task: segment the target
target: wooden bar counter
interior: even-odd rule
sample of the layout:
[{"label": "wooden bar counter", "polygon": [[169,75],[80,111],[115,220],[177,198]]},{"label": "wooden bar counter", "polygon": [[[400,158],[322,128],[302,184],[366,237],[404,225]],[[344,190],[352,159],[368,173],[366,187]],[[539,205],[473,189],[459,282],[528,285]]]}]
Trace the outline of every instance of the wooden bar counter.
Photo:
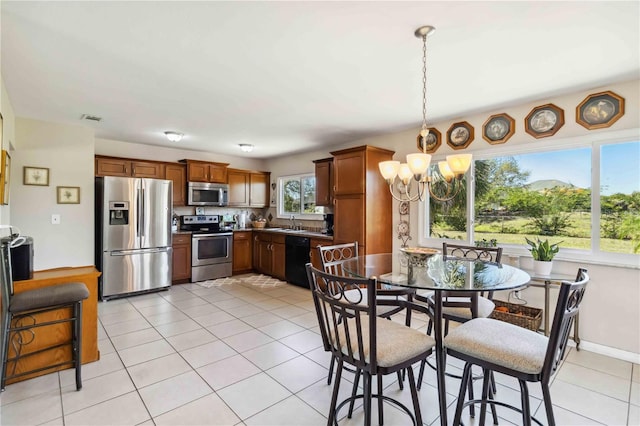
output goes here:
[{"label": "wooden bar counter", "polygon": [[[98,279],[100,272],[93,266],[58,268],[33,272],[33,279],[14,282],[14,293],[67,283],[74,282],[84,283],[89,291],[89,298],[83,301],[82,324],[82,364],[97,361],[100,357],[97,338],[97,321]],[[25,342],[22,349],[23,355],[60,342],[70,341],[71,336],[70,323],[64,323],[32,329],[34,333],[32,340],[30,331],[25,332],[23,338]],[[20,360],[16,368],[16,373],[71,359],[71,353],[70,344]],[[71,314],[71,308],[36,315],[37,322],[62,318],[68,318]],[[10,380],[6,383],[11,383],[46,374],[56,370],[51,369]],[[14,350],[10,341],[9,350],[10,357],[15,354]],[[11,372],[14,367],[12,362],[7,365],[7,371]],[[69,365],[59,367],[57,371],[73,367]]]}]

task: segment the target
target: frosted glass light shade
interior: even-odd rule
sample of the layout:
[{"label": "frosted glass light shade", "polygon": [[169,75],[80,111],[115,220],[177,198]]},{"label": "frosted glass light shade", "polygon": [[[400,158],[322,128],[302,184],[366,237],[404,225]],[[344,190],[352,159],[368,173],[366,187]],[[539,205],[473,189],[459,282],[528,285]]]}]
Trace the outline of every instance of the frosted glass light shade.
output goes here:
[{"label": "frosted glass light shade", "polygon": [[164,133],[170,142],[178,142],[182,139],[183,135],[182,133],[171,131],[165,131]]},{"label": "frosted glass light shade", "polygon": [[422,153],[413,153],[407,155],[407,163],[413,175],[422,175],[426,173],[431,161],[431,155]]},{"label": "frosted glass light shade", "polygon": [[445,180],[449,181],[455,177],[455,174],[454,174],[446,161],[440,161],[438,164],[439,170],[441,174]]},{"label": "frosted glass light shade", "polygon": [[472,154],[458,154],[454,155],[449,155],[445,158],[452,172],[456,175],[460,175],[466,173],[470,166],[472,158]]},{"label": "frosted glass light shade", "polygon": [[406,181],[408,181],[413,175],[413,174],[409,167],[407,163],[402,163],[399,168],[398,172],[398,176],[401,180]]},{"label": "frosted glass light shade", "polygon": [[384,161],[379,163],[379,169],[381,174],[385,180],[393,180],[396,176],[400,167],[400,161]]}]

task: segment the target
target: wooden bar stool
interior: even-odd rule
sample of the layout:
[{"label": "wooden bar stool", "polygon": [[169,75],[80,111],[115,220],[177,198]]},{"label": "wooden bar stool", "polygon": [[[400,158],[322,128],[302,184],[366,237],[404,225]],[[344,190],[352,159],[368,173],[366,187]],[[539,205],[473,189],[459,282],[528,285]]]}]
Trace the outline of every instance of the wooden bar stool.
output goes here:
[{"label": "wooden bar stool", "polygon": [[[66,365],[73,365],[75,369],[76,381],[76,387],[79,391],[82,387],[81,376],[82,301],[89,297],[89,291],[83,283],[71,283],[61,284],[14,294],[11,270],[10,251],[12,238],[2,238],[0,245],[0,276],[2,296],[2,349],[0,354],[2,361],[0,390],[4,391],[7,380]],[[48,326],[68,322],[71,326],[71,340],[23,354],[22,348],[34,339],[33,328]],[[71,344],[72,356],[70,360],[58,362],[32,370],[16,372],[19,360],[57,348]],[[71,308],[72,313],[71,317],[39,322],[36,315],[65,308]],[[14,349],[14,355],[9,359],[9,342]],[[10,363],[13,363],[10,374],[8,368]]]}]

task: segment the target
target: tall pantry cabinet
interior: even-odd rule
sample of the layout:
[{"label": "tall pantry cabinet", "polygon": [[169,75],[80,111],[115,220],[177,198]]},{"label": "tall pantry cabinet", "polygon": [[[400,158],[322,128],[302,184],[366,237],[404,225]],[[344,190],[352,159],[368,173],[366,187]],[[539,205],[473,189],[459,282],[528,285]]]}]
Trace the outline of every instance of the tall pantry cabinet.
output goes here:
[{"label": "tall pantry cabinet", "polygon": [[362,146],[331,152],[333,156],[334,188],[334,244],[339,244],[357,241],[359,245],[359,254],[371,254],[392,252],[392,199],[388,186],[379,172],[378,163],[382,161],[392,160],[394,152],[385,149],[369,146]]}]

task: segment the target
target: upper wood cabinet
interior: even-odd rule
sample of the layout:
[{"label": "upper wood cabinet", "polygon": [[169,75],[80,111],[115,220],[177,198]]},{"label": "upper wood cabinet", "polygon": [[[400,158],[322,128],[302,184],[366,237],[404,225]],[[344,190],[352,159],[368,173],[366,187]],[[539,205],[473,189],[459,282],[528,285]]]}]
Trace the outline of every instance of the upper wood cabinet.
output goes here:
[{"label": "upper wood cabinet", "polygon": [[188,182],[200,182],[223,183],[227,183],[227,169],[228,163],[205,162],[194,160],[180,160],[187,163],[187,176]]},{"label": "upper wood cabinet", "polygon": [[316,194],[316,206],[330,206],[333,202],[333,184],[332,180],[333,170],[333,158],[327,158],[319,160],[315,160]]},{"label": "upper wood cabinet", "polygon": [[186,165],[175,163],[177,164],[165,164],[165,179],[173,181],[173,206],[185,206],[187,201],[186,194]]},{"label": "upper wood cabinet", "polygon": [[269,206],[269,191],[270,173],[266,172],[251,172],[249,177],[250,183],[249,205],[252,207],[264,207]]},{"label": "upper wood cabinet", "polygon": [[240,207],[265,207],[269,205],[269,187],[270,173],[266,172],[261,172],[233,169],[228,169],[229,199],[229,206]]},{"label": "upper wood cabinet", "polygon": [[165,164],[160,162],[132,160],[124,158],[120,158],[95,156],[95,176],[110,176],[133,177],[165,179]]},{"label": "upper wood cabinet", "polygon": [[376,147],[366,146],[331,152],[334,157],[334,244],[346,243],[356,241],[362,246],[362,253],[372,254],[390,252],[392,248],[392,200],[388,186],[378,171],[378,162],[392,160],[394,152]]}]

